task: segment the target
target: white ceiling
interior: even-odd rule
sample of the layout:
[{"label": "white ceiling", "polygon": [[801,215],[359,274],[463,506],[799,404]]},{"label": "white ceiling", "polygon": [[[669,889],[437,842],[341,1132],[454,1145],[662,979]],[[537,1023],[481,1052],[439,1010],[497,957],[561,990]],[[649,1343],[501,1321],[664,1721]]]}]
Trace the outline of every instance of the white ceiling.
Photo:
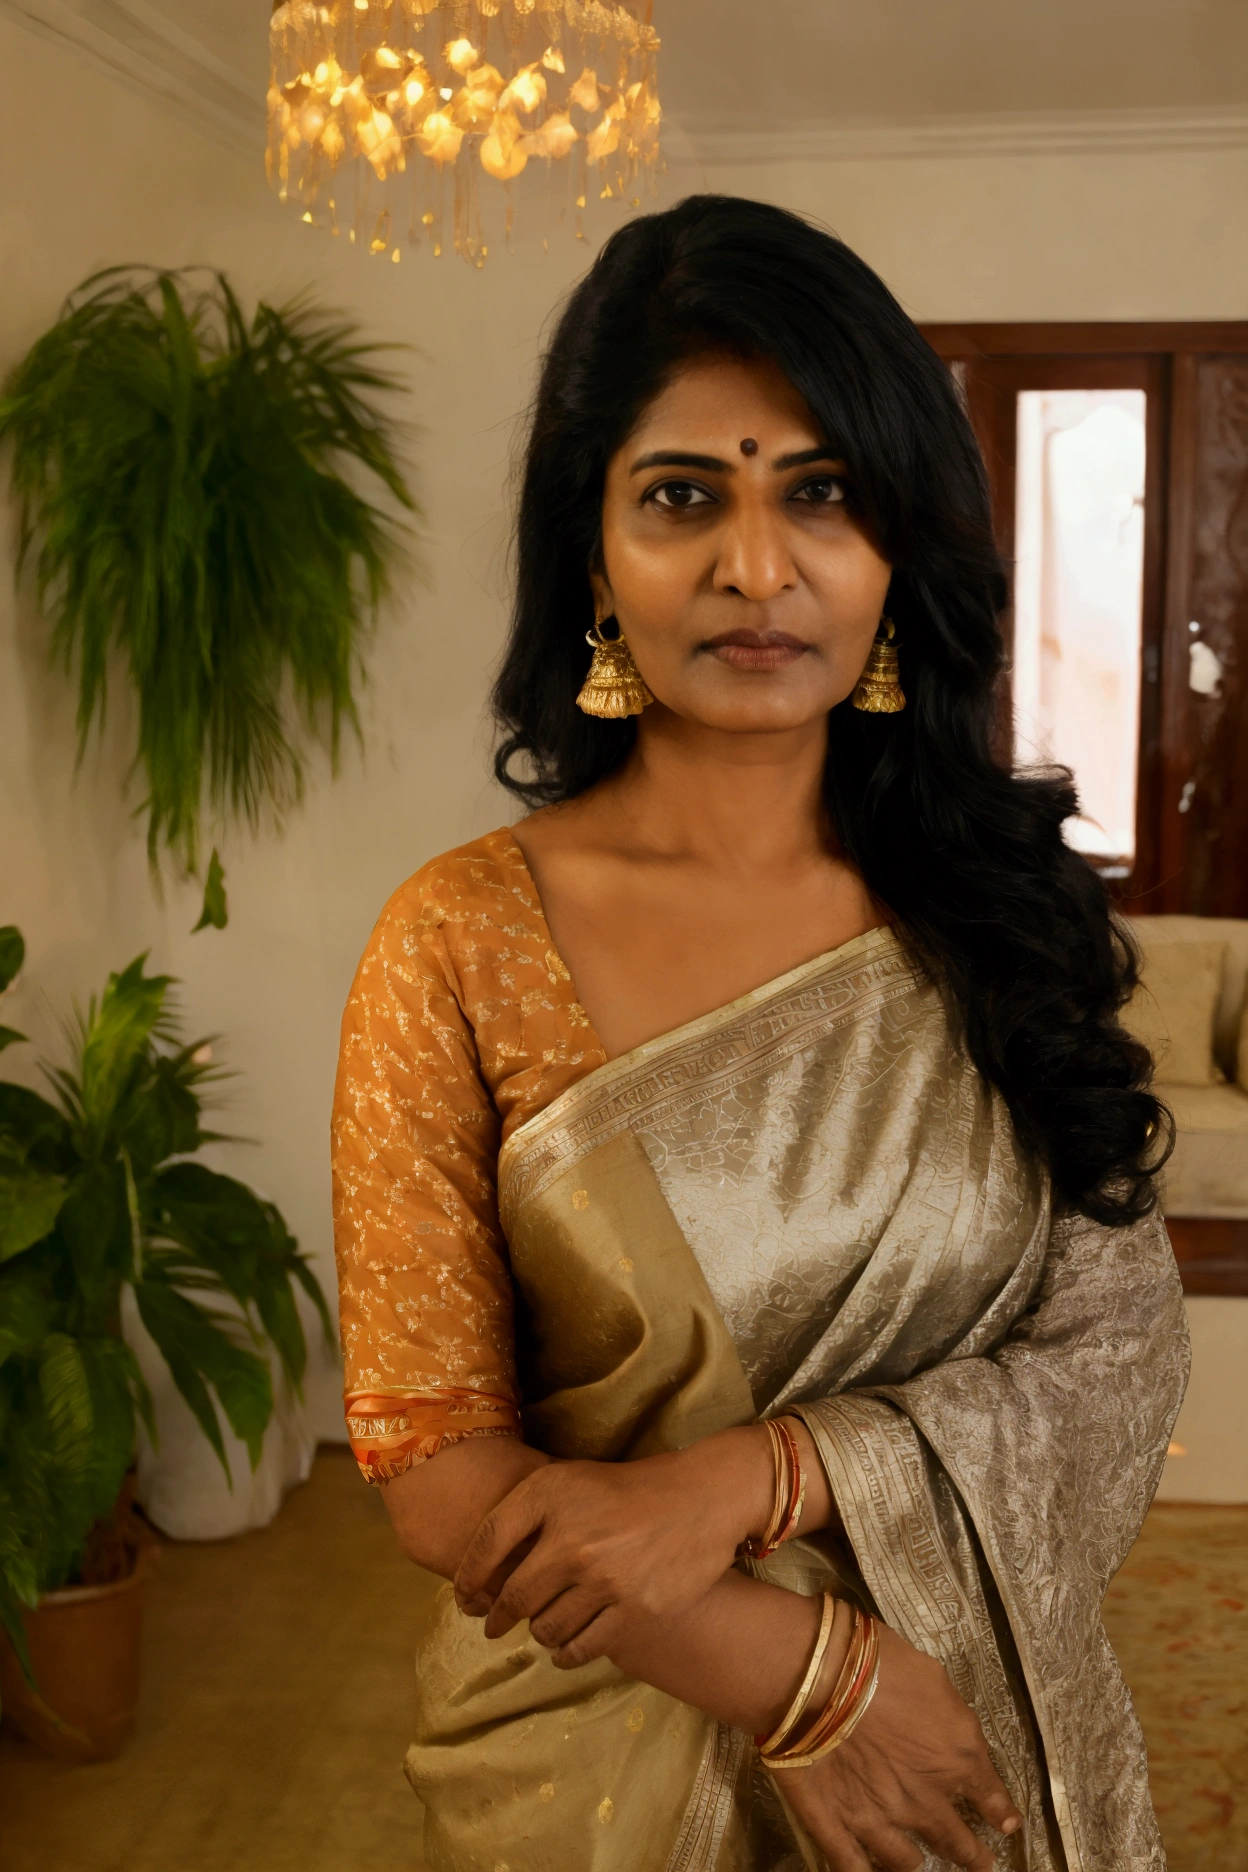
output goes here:
[{"label": "white ceiling", "polygon": [[[685,125],[774,130],[854,118],[901,118],[1042,111],[1133,110],[1248,102],[1248,0],[654,0],[654,19],[664,43],[659,68],[664,110]],[[267,60],[268,0],[146,0],[161,14],[262,90]]]}]

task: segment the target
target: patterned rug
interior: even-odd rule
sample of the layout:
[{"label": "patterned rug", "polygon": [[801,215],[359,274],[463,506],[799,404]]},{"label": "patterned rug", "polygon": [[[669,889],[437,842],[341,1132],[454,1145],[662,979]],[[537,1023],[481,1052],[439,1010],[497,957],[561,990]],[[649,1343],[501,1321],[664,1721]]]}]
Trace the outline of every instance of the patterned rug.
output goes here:
[{"label": "patterned rug", "polygon": [[1151,1786],[1172,1872],[1248,1872],[1248,1507],[1164,1503],[1154,1505],[1138,1543],[1110,1588],[1105,1610],[1108,1629],[1134,1697],[1149,1748]]}]

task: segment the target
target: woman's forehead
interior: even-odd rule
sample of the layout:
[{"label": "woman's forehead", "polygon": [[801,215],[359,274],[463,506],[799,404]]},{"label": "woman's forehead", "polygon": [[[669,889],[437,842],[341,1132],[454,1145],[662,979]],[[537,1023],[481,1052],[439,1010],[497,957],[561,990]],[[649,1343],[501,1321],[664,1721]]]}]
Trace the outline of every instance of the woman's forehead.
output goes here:
[{"label": "woman's forehead", "polygon": [[688,446],[695,434],[707,443],[707,452],[740,454],[743,439],[753,440],[764,455],[812,446],[823,439],[820,425],[799,392],[771,360],[756,360],[713,354],[684,363],[641,412],[625,447],[632,454],[643,441],[646,448]]}]

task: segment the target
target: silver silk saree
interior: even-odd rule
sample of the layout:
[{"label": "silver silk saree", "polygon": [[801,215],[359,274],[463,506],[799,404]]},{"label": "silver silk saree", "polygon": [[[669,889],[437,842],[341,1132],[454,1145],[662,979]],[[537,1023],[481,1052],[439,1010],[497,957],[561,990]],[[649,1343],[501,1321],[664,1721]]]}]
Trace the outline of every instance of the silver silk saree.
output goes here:
[{"label": "silver silk saree", "polygon": [[[1143,1739],[1099,1615],[1105,1588],[1136,1536],[1155,1487],[1186,1376],[1186,1336],[1177,1271],[1160,1221],[1112,1231],[1078,1217],[1052,1218],[1046,1177],[1018,1150],[1004,1102],[985,1086],[953,1034],[942,997],[888,930],[876,930],[699,1020],[594,1071],[508,1139],[499,1164],[500,1206],[512,1258],[527,1440],[557,1456],[621,1460],[681,1446],[724,1426],[797,1409],[820,1447],[846,1532],[796,1540],[755,1571],[794,1590],[848,1592],[944,1666],[981,1721],[995,1763],[1027,1822],[1022,1836],[996,1843],[998,1865],[1034,1872],[1156,1872],[1165,1862],[1148,1795]],[[562,1673],[527,1633],[489,1642],[445,1588],[418,1658],[418,1724],[406,1771],[425,1804],[428,1872],[782,1872],[819,1862],[787,1819],[745,1736],[600,1662]]]}]

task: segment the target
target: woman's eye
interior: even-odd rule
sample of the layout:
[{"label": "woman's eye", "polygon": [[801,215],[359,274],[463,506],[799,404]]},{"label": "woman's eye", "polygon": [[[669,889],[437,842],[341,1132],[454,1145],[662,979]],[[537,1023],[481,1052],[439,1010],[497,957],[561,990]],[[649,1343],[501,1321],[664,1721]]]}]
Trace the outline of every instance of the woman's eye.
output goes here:
[{"label": "woman's eye", "polygon": [[812,504],[829,505],[843,503],[845,499],[845,484],[841,478],[829,475],[812,478],[802,483],[791,497]]},{"label": "woman's eye", "polygon": [[682,511],[710,503],[712,498],[705,489],[686,481],[670,481],[655,488],[646,498],[659,507],[670,510]]}]

